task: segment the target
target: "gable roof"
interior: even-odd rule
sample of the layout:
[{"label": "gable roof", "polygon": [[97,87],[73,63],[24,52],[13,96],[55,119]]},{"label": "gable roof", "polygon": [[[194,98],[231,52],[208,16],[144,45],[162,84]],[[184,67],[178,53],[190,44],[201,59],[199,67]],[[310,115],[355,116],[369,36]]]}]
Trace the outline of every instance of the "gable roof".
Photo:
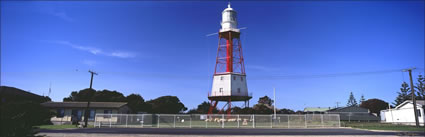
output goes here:
[{"label": "gable roof", "polygon": [[[413,101],[411,100],[407,100],[405,101],[399,105],[395,107],[396,109],[400,108],[409,103],[413,103]],[[425,100],[416,100],[416,104],[420,106],[420,107],[425,106]]]},{"label": "gable roof", "polygon": [[326,108],[325,106],[325,108],[317,107],[306,107],[305,109],[304,107],[304,112],[324,112],[330,110],[330,108]]},{"label": "gable roof", "polygon": [[329,112],[369,112],[369,110],[368,109],[356,106],[349,106],[347,107],[340,107],[333,109],[327,111]]},{"label": "gable roof", "polygon": [[[41,105],[50,108],[86,108],[87,106],[87,102],[44,102],[46,103],[41,103]],[[90,102],[90,108],[120,108],[126,105],[128,103],[124,102]]]}]

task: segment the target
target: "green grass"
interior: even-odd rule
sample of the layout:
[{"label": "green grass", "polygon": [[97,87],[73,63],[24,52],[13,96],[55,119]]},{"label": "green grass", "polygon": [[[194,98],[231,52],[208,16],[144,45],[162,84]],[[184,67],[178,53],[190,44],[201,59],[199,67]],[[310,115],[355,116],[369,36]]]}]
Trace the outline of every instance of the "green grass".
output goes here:
[{"label": "green grass", "polygon": [[[79,128],[74,125],[42,125],[40,126],[36,126],[37,128],[42,129],[48,129],[53,130],[51,129],[55,130],[62,129],[66,129]],[[88,128],[93,128],[93,125],[88,125]]]},{"label": "green grass", "polygon": [[341,122],[341,126],[356,128],[362,129],[375,130],[385,130],[404,131],[425,131],[425,129],[423,126],[418,128],[414,126],[404,125],[399,125],[387,123],[371,122]]}]

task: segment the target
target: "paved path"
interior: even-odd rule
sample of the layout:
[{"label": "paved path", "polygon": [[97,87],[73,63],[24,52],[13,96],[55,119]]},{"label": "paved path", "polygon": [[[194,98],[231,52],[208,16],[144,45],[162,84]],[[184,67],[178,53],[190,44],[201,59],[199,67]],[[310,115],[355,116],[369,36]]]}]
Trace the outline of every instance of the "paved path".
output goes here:
[{"label": "paved path", "polygon": [[77,136],[81,137],[88,136],[96,137],[117,136],[140,136],[144,137],[149,136],[164,136],[162,137],[179,136],[189,137],[196,136],[266,136],[323,136],[347,136],[393,136],[408,135],[425,136],[425,133],[415,132],[416,133],[397,132],[385,131],[377,132],[347,128],[326,128],[304,129],[237,129],[222,129],[218,128],[214,129],[196,128],[90,128],[88,129],[75,129],[53,130],[41,130],[39,135],[56,136]]}]

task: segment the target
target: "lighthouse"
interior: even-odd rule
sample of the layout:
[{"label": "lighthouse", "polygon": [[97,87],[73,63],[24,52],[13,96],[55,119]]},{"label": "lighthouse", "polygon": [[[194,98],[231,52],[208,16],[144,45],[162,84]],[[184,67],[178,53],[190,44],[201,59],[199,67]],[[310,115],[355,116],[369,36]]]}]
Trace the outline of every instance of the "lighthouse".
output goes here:
[{"label": "lighthouse", "polygon": [[227,114],[231,114],[231,102],[237,101],[241,101],[245,102],[245,106],[252,97],[248,93],[247,81],[246,76],[244,65],[244,60],[242,52],[242,48],[240,38],[241,33],[237,26],[237,13],[233,9],[229,3],[227,8],[222,12],[221,28],[218,33],[219,42],[218,46],[215,69],[214,73],[213,78],[212,88],[207,98],[211,101],[211,105],[209,109],[208,114],[212,114],[212,110],[217,107],[218,102],[225,102],[227,103],[223,106],[223,110],[227,105]]}]

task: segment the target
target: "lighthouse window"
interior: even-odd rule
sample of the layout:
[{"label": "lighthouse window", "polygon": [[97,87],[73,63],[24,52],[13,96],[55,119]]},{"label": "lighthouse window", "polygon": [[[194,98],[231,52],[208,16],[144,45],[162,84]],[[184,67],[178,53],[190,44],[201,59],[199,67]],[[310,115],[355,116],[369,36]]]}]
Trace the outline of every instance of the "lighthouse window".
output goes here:
[{"label": "lighthouse window", "polygon": [[239,89],[238,87],[237,92],[240,93],[240,88]]},{"label": "lighthouse window", "polygon": [[241,81],[243,81],[243,77],[239,77],[241,78]]},{"label": "lighthouse window", "polygon": [[221,88],[220,87],[219,92],[223,92],[223,88]]}]

